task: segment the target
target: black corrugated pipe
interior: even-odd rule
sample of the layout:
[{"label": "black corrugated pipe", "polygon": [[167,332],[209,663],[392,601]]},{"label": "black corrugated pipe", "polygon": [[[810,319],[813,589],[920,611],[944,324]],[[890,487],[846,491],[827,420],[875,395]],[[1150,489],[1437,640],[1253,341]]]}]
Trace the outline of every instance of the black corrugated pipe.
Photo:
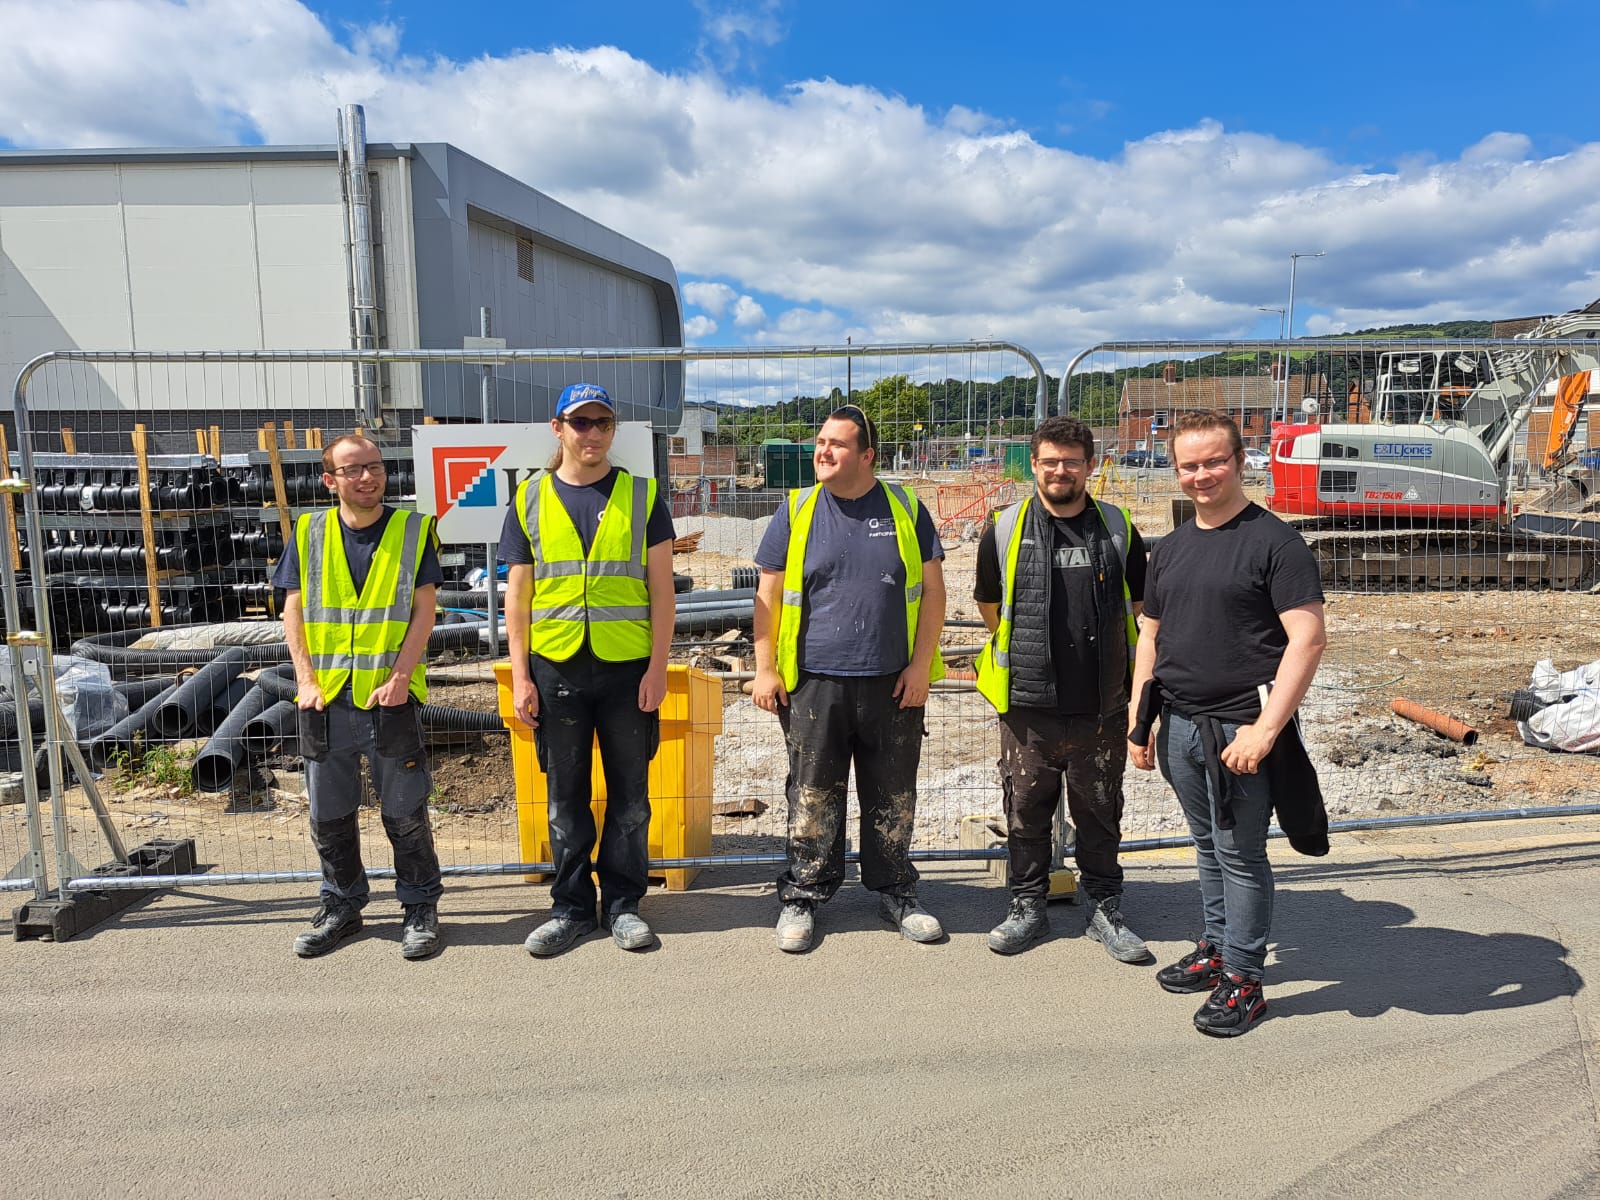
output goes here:
[{"label": "black corrugated pipe", "polygon": [[[475,733],[504,732],[506,728],[497,713],[487,713],[434,704],[422,704],[419,709],[424,729],[434,732]],[[297,690],[292,665],[281,665],[261,672],[256,681],[259,688],[278,699],[292,700]]]},{"label": "black corrugated pipe", "polygon": [[219,726],[201,750],[193,765],[193,779],[197,789],[209,792],[226,791],[231,787],[235,774],[246,762],[248,755],[244,735],[247,724],[273,704],[272,696],[259,687],[253,687]]},{"label": "black corrugated pipe", "polygon": [[675,632],[698,630],[721,629],[750,625],[753,621],[753,605],[736,603],[729,605],[682,609],[675,614],[674,628]]},{"label": "black corrugated pipe", "polygon": [[164,691],[153,697],[123,720],[82,746],[87,763],[95,770],[104,770],[117,752],[132,753],[135,737],[144,730],[156,711],[177,689],[177,685],[171,683]]},{"label": "black corrugated pipe", "polygon": [[[269,707],[246,723],[243,735],[247,750],[252,753],[266,754],[292,743],[297,745],[296,722],[297,705],[291,700],[279,700],[272,703]],[[273,693],[267,692],[270,699]]]},{"label": "black corrugated pipe", "polygon": [[130,712],[143,706],[148,700],[174,686],[176,681],[170,675],[118,681],[113,684],[116,691],[124,696],[127,701]]},{"label": "black corrugated pipe", "polygon": [[203,667],[181,685],[152,716],[149,727],[154,733],[167,740],[175,740],[194,732],[206,719],[204,714],[216,707],[227,694],[230,686],[246,668],[248,657],[245,647],[228,647],[211,662]]}]

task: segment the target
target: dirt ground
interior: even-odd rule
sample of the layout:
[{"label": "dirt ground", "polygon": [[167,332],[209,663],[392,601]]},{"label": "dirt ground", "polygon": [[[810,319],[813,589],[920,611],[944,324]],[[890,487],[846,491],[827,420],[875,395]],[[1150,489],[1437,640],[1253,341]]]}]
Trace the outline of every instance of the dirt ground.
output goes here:
[{"label": "dirt ground", "polygon": [[[1592,757],[1556,753],[1525,746],[1508,714],[1510,692],[1527,686],[1534,661],[1548,657],[1562,670],[1600,657],[1600,597],[1585,593],[1481,592],[1401,595],[1332,594],[1328,603],[1330,649],[1302,712],[1302,724],[1332,817],[1600,803],[1600,770]],[[314,868],[306,838],[303,781],[296,761],[271,761],[233,796],[180,796],[140,778],[108,777],[102,786],[114,818],[130,845],[155,837],[200,837],[203,857],[235,871]],[[994,715],[968,685],[956,684],[931,696],[919,786],[918,847],[956,846],[963,817],[999,811]],[[516,828],[516,787],[505,737],[492,735],[434,748],[434,822],[443,861],[459,864],[521,861]],[[776,720],[753,708],[734,680],[725,683],[721,733],[715,740],[715,801],[751,800],[768,806],[761,815],[713,818],[715,853],[751,853],[779,849],[785,825],[785,755]],[[696,587],[729,587],[733,567],[748,565],[761,522],[700,517],[703,550],[674,564],[696,577]],[[1129,770],[1124,831],[1131,838],[1180,831],[1177,805],[1159,776]],[[971,597],[975,541],[947,539],[948,620],[977,621]],[[1408,698],[1476,727],[1480,739],[1469,749],[1395,716],[1388,706],[1394,697]],[[495,695],[486,664],[474,682],[435,681],[432,699],[441,704],[494,712]],[[87,867],[104,858],[94,819],[80,789],[64,799],[79,861]],[[1138,524],[1153,535],[1168,529],[1170,497],[1128,495]],[[0,808],[0,852],[15,862],[26,845],[20,804]],[[951,667],[968,666],[981,629],[949,627],[943,640]],[[382,838],[375,810],[366,811],[371,837]]]}]

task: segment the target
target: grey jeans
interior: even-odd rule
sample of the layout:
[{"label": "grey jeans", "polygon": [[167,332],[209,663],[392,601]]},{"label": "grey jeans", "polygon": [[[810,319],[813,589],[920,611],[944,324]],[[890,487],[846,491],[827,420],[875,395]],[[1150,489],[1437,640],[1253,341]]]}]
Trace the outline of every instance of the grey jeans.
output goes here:
[{"label": "grey jeans", "polygon": [[[1216,826],[1216,800],[1208,780],[1199,729],[1183,713],[1165,710],[1157,738],[1157,758],[1162,773],[1175,791],[1195,842],[1206,941],[1222,948],[1225,970],[1257,978],[1262,975],[1273,910],[1274,881],[1267,853],[1267,832],[1272,810],[1270,789],[1265,774],[1237,775],[1224,770],[1236,825],[1230,830]],[[1224,735],[1230,744],[1240,725],[1224,722]]]}]

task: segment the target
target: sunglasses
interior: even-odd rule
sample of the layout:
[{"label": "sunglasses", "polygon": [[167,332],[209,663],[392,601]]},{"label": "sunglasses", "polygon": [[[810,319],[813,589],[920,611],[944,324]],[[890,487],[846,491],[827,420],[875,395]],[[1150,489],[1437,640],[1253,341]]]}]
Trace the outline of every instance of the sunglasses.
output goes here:
[{"label": "sunglasses", "polygon": [[574,416],[558,418],[575,432],[581,434],[585,434],[593,430],[603,433],[609,433],[615,428],[616,422],[615,417],[609,416],[597,417]]},{"label": "sunglasses", "polygon": [[831,412],[828,419],[840,419],[847,420],[855,424],[863,431],[866,441],[866,449],[875,449],[877,442],[875,426],[865,412],[856,404],[846,404]]}]

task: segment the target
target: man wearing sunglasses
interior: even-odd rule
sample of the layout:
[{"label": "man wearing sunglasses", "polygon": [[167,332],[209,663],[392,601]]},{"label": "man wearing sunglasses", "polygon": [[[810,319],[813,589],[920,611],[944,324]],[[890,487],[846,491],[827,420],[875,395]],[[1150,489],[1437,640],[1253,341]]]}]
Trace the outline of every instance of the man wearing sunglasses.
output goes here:
[{"label": "man wearing sunglasses", "polygon": [[814,462],[818,485],[790,492],[768,527],[754,559],[761,570],[754,615],[755,675],[754,704],[779,716],[789,750],[787,868],[777,884],[782,908],[775,934],[780,950],[801,953],[813,942],[815,908],[833,895],[844,879],[846,783],[853,760],[860,808],[860,873],[863,886],[880,893],[879,915],[913,942],[937,942],[944,930],[917,900],[917,874],[909,855],[915,817],[916,783],[929,685],[945,673],[937,646],[946,608],[941,548],[930,516],[910,490],[875,479],[876,441],[871,422],[860,408],[846,404],[826,419],[816,438]]},{"label": "man wearing sunglasses", "polygon": [[1077,419],[1054,415],[1040,424],[1031,439],[1035,495],[998,513],[979,543],[974,598],[992,637],[978,661],[979,689],[1001,716],[1000,770],[1007,831],[1010,902],[1005,920],[989,934],[988,945],[999,954],[1016,954],[1046,935],[1053,820],[1063,792],[1076,834],[1075,860],[1088,902],[1085,932],[1119,962],[1138,963],[1150,960],[1145,943],[1126,925],[1121,912],[1123,872],[1118,861],[1132,649],[1144,586],[1146,548],[1126,509],[1093,500],[1088,489],[1094,458],[1094,432]]},{"label": "man wearing sunglasses", "polygon": [[432,518],[412,511],[398,511],[384,503],[387,474],[379,447],[361,435],[336,438],[323,450],[323,483],[338,501],[334,508],[298,517],[295,536],[279,559],[272,582],[287,592],[283,608],[285,634],[296,673],[300,750],[305,760],[311,833],[322,867],[321,907],[293,947],[302,958],[325,954],[360,929],[369,889],[359,845],[360,759],[366,757],[394,858],[397,896],[404,910],[400,951],[406,959],[427,958],[439,948],[437,902],[443,887],[426,804],[432,787],[417,708],[427,696],[424,660],[435,617],[435,591],[442,578]]},{"label": "man wearing sunglasses", "polygon": [[[536,752],[546,777],[553,867],[552,917],[532,931],[524,946],[536,958],[560,954],[604,924],[618,948],[646,950],[656,939],[638,909],[648,887],[649,767],[659,744],[659,707],[666,694],[667,662],[674,622],[671,516],[653,478],[635,477],[609,463],[617,417],[607,390],[584,382],[563,389],[551,425],[560,445],[550,471],[519,486],[506,517],[498,553],[509,566],[505,609],[515,712],[535,733]],[[590,866],[598,835],[591,805],[593,748],[598,740],[608,795],[597,860]]]}]

